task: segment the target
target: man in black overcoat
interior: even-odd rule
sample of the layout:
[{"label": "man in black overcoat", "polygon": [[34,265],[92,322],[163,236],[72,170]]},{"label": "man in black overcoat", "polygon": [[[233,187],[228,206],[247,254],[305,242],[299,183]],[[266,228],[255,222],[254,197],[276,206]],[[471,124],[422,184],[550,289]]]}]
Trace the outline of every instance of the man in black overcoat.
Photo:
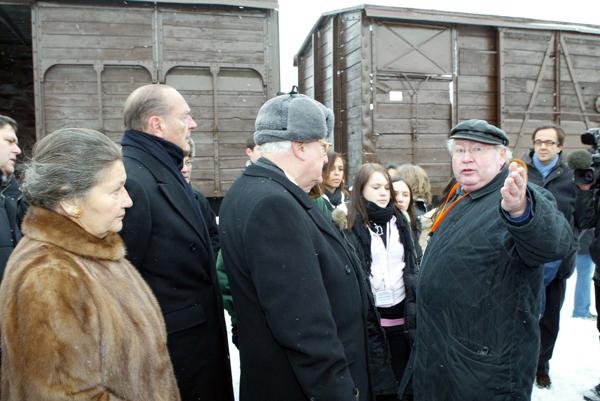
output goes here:
[{"label": "man in black overcoat", "polygon": [[[7,261],[14,248],[21,237],[21,235],[18,224],[18,218],[17,201],[10,192],[13,187],[11,184],[13,178],[17,156],[22,152],[18,145],[18,139],[16,134],[17,128],[17,124],[15,120],[7,116],[0,115],[0,280],[1,278]],[[16,191],[19,192],[18,185]]]},{"label": "man in black overcoat", "polygon": [[216,276],[215,261],[206,225],[192,189],[181,174],[184,152],[189,150],[188,140],[196,124],[190,114],[190,108],[179,92],[167,85],[146,85],[135,90],[127,99],[124,111],[125,133],[122,140],[124,162],[127,175],[126,187],[133,201],[133,206],[128,210],[121,233],[127,247],[128,257],[154,291],[164,315],[168,336],[168,346],[180,392],[183,401],[233,401],[227,341],[222,304]]},{"label": "man in black overcoat", "polygon": [[255,143],[261,147],[262,157],[254,164],[247,167],[225,196],[220,213],[220,235],[224,264],[230,279],[231,289],[238,317],[241,370],[240,401],[297,401],[320,400],[327,401],[372,400],[368,372],[366,327],[367,295],[362,284],[357,265],[336,229],[327,221],[306,192],[319,183],[328,145],[325,139],[333,130],[333,113],[321,104],[303,95],[287,94],[270,99],[260,110],[256,122]]}]

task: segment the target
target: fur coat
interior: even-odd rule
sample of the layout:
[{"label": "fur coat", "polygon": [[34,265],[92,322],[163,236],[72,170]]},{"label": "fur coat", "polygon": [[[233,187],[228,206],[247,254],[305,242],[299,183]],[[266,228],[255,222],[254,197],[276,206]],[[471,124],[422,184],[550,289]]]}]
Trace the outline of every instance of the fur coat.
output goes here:
[{"label": "fur coat", "polygon": [[23,223],[24,236],[9,260],[0,289],[1,383],[0,401],[83,400],[176,401],[180,399],[167,349],[165,325],[158,305],[149,288],[125,257],[124,245],[119,235],[114,232],[103,239],[95,238],[66,217],[42,208],[30,207]]}]

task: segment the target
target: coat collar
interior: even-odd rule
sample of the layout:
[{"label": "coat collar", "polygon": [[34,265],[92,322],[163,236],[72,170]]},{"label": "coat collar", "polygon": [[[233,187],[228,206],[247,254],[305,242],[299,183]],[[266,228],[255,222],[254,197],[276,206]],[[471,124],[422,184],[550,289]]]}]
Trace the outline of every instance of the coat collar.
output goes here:
[{"label": "coat collar", "polygon": [[202,226],[204,220],[195,211],[195,206],[186,194],[184,189],[177,183],[161,162],[143,149],[132,146],[123,146],[123,155],[125,159],[129,158],[135,160],[145,166],[157,182],[157,186],[159,190],[172,206],[175,211],[182,216],[182,217],[197,234],[207,249],[211,247],[207,238],[208,234],[205,227]]},{"label": "coat collar", "polygon": [[71,220],[53,211],[43,208],[34,206],[30,206],[22,224],[22,229],[24,236],[43,242],[49,243],[72,253],[85,257],[117,261],[125,257],[125,248],[121,237],[116,233],[112,233],[104,238],[95,237]]},{"label": "coat collar", "polygon": [[342,240],[337,229],[333,225],[333,223],[327,220],[321,211],[316,205],[315,201],[305,192],[299,187],[288,179],[283,170],[266,158],[261,158],[254,164],[246,168],[243,174],[247,176],[262,177],[275,181],[287,190],[307,212],[310,217],[320,230],[326,233],[337,241],[343,244]]},{"label": "coat collar", "polygon": [[244,171],[243,175],[265,177],[277,182],[281,185],[296,198],[305,209],[312,209],[315,205],[314,201],[308,196],[308,194],[290,180],[282,169],[269,160],[263,157],[258,160],[257,163],[247,167]]}]

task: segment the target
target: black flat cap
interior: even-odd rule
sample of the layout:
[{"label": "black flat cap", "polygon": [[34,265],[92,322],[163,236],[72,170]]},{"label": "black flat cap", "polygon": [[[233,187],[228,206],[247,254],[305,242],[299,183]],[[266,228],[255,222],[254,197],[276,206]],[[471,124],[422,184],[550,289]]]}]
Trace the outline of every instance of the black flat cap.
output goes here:
[{"label": "black flat cap", "polygon": [[460,123],[450,131],[449,139],[462,139],[489,144],[500,145],[508,145],[509,140],[505,132],[502,130],[484,120],[471,119]]}]

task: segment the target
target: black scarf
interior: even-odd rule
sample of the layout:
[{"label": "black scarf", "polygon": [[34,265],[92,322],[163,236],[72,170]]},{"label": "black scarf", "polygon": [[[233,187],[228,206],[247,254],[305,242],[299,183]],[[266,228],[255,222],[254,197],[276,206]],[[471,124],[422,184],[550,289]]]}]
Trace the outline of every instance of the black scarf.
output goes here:
[{"label": "black scarf", "polygon": [[184,188],[189,186],[181,173],[183,165],[183,150],[174,144],[161,138],[139,131],[127,129],[124,134],[121,143],[124,146],[131,146],[139,148],[150,154],[160,161]]},{"label": "black scarf", "polygon": [[382,226],[386,225],[391,219],[394,214],[394,206],[392,202],[388,203],[387,207],[381,207],[374,203],[369,201],[366,208],[368,216],[369,223],[373,223]]},{"label": "black scarf", "polygon": [[[359,240],[367,271],[370,275],[370,269],[372,260],[371,253],[371,235],[367,226],[366,227],[361,216],[357,215],[357,218],[352,227],[352,231]],[[384,235],[383,239],[385,244],[386,240],[385,236],[386,232],[385,227],[394,215],[394,207],[392,202],[389,203],[387,207],[383,208],[371,202],[367,202],[367,215],[369,222],[369,226],[376,224],[382,227]]]},{"label": "black scarf", "polygon": [[333,193],[329,191],[326,188],[324,191],[325,194],[329,200],[329,201],[334,208],[338,206],[342,201],[342,193],[341,186],[337,188],[336,188]]},{"label": "black scarf", "polygon": [[124,146],[131,146],[141,149],[150,154],[162,163],[166,168],[176,179],[181,186],[193,206],[194,212],[201,218],[202,214],[199,208],[195,195],[191,186],[185,179],[181,173],[181,169],[183,165],[184,154],[182,149],[174,144],[161,138],[139,131],[128,129],[124,134],[121,143]]}]

